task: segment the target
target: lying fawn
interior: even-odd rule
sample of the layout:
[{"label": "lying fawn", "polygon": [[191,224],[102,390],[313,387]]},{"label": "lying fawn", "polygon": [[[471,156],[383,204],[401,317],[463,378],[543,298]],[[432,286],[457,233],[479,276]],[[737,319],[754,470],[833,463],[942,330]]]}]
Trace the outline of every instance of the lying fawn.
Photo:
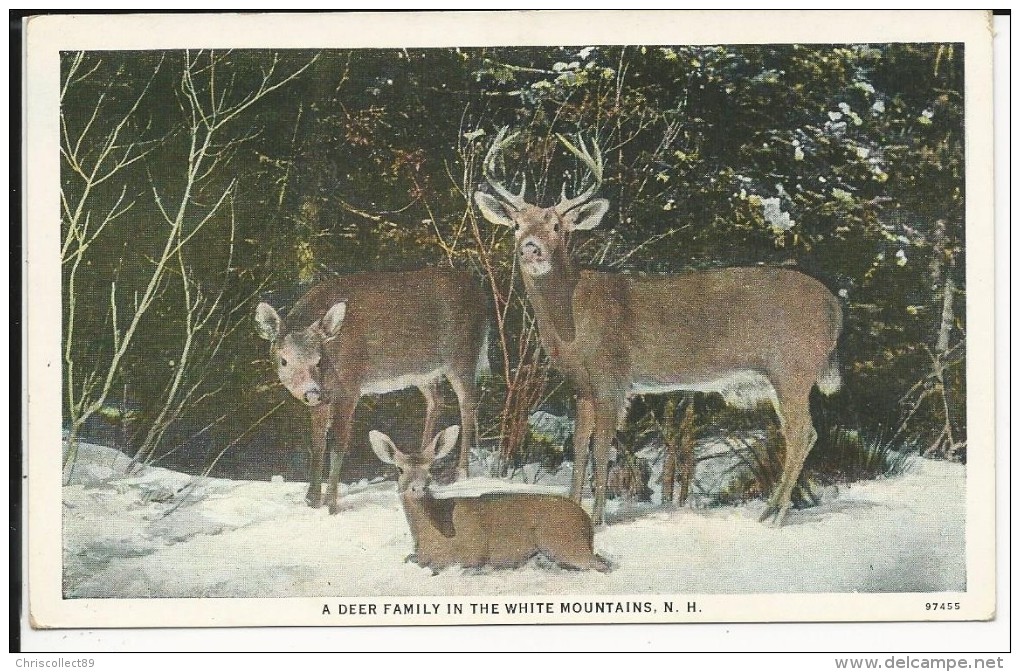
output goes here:
[{"label": "lying fawn", "polygon": [[493,493],[470,497],[438,498],[429,492],[431,466],[455,447],[460,428],[455,425],[441,432],[418,454],[408,454],[399,450],[387,435],[373,430],[369,436],[373,450],[382,461],[396,466],[399,474],[397,488],[415,544],[414,558],[417,563],[436,572],[449,566],[510,568],[522,565],[537,555],[543,555],[563,568],[608,571],[610,564],[593,552],[593,527],[590,517],[578,504],[564,497],[534,493]]}]

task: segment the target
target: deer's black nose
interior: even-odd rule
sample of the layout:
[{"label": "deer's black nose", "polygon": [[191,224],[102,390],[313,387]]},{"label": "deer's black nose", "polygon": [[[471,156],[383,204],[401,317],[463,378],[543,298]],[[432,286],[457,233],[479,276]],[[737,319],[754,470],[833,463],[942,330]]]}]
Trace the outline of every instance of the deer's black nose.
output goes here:
[{"label": "deer's black nose", "polygon": [[542,249],[535,243],[530,241],[521,245],[520,254],[523,260],[528,261],[534,261],[541,260],[543,256]]}]

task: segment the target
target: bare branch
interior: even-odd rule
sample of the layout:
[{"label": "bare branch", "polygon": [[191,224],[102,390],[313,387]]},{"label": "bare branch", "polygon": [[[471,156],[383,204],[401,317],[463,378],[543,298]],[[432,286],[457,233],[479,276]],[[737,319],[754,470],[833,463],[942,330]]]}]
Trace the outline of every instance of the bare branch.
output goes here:
[{"label": "bare branch", "polygon": [[[85,55],[85,51],[79,51],[75,53],[72,61],[68,66],[66,76],[61,86],[61,90],[59,98],[62,107],[68,89],[71,84],[77,81],[74,77],[77,71],[80,67],[84,59]],[[96,68],[102,61],[97,61]]]},{"label": "bare branch", "polygon": [[120,341],[121,335],[118,324],[118,313],[116,293],[117,280],[111,281],[110,296],[110,304],[112,327],[112,333],[115,352],[120,348]]},{"label": "bare branch", "polygon": [[211,462],[203,472],[203,477],[208,477],[214,468],[219,459],[231,448],[235,446],[246,435],[261,424],[287,403],[285,400],[280,402],[260,417],[242,433],[224,447]]},{"label": "bare branch", "polygon": [[297,78],[319,59],[317,53],[311,60],[289,75],[275,83],[269,83],[279,60],[278,55],[274,56],[274,61],[268,73],[264,73],[263,80],[258,90],[240,103],[229,109],[217,123],[217,127],[221,126],[243,112],[263,97]]},{"label": "bare branch", "polygon": [[610,264],[610,267],[620,267],[638,252],[643,249],[690,227],[690,225],[682,225],[684,226],[674,227],[665,232],[653,236],[636,246],[628,252],[622,255]]},{"label": "bare branch", "polygon": [[202,230],[209,221],[216,215],[226,199],[231,195],[236,186],[236,179],[231,181],[227,188],[223,192],[217,201],[212,207],[210,211],[194,226],[188,234],[182,237],[177,244],[170,248],[170,255],[174,255]]},{"label": "bare branch", "polygon": [[167,211],[157,188],[156,183],[147,167],[147,172],[149,175],[149,182],[152,193],[153,193],[154,201],[164,219],[171,227],[175,224],[175,220]]}]

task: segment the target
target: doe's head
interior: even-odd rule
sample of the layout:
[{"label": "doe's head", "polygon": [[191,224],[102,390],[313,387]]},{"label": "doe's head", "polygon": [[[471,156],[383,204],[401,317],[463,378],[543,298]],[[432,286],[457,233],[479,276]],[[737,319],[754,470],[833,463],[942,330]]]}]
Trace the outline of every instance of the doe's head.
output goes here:
[{"label": "doe's head", "polygon": [[280,381],[295,398],[312,408],[328,401],[327,388],[325,378],[329,373],[325,359],[323,345],[338,335],[346,314],[346,301],[340,301],[333,305],[322,317],[311,324],[300,328],[292,328],[284,322],[274,308],[264,301],[256,307],[256,319],[257,331],[261,337],[271,342],[271,351]]}]

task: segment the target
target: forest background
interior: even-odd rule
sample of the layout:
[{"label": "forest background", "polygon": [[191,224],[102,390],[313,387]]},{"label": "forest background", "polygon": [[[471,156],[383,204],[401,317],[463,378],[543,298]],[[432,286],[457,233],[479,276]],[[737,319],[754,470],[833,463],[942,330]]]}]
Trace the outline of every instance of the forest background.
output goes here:
[{"label": "forest background", "polygon": [[[547,366],[513,262],[512,231],[486,223],[471,206],[471,193],[483,183],[480,161],[501,126],[522,130],[522,141],[508,151],[505,173],[516,185],[526,176],[530,199],[548,204],[581,182],[584,172],[558,137],[582,133],[603,148],[609,213],[600,228],[573,239],[574,254],[583,265],[626,272],[665,272],[756,263],[798,268],[824,282],[844,302],[845,324],[840,347],[845,389],[830,401],[816,401],[816,414],[827,427],[846,427],[938,457],[965,461],[964,54],[960,44],[904,44],[360,50],[69,52],[61,56],[61,202],[63,293],[63,426],[69,443],[64,470],[74,468],[76,443],[84,438],[107,442],[145,462],[236,478],[303,477],[308,416],[280,385],[251,318],[260,299],[285,310],[313,283],[335,273],[445,266],[472,270],[493,301],[492,376],[485,381],[481,442],[499,452],[504,465],[528,458],[542,442],[527,422],[534,409],[573,417],[571,390]],[[424,404],[415,391],[362,400],[354,437],[378,428],[407,443],[418,436]],[[632,418],[665,417],[671,400],[650,398],[634,405]],[[345,479],[379,466],[358,441]],[[712,397],[697,401],[697,422],[709,426],[724,412]],[[540,445],[545,460],[570,448]]]}]

